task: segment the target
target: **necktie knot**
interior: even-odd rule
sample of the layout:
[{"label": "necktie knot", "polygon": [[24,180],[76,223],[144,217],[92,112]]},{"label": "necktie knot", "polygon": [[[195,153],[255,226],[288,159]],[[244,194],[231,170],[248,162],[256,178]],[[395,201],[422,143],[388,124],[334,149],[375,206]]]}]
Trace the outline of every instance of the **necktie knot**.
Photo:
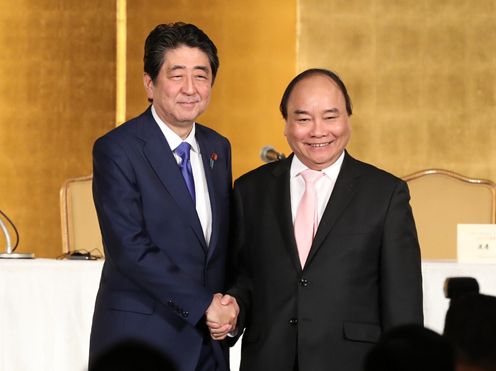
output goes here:
[{"label": "necktie knot", "polygon": [[176,149],[175,151],[177,155],[181,158],[181,166],[183,166],[189,161],[190,155],[191,145],[187,142],[182,142]]},{"label": "necktie knot", "polygon": [[305,182],[305,184],[313,184],[325,174],[323,172],[309,169],[307,169],[302,172],[301,173],[302,176]]}]

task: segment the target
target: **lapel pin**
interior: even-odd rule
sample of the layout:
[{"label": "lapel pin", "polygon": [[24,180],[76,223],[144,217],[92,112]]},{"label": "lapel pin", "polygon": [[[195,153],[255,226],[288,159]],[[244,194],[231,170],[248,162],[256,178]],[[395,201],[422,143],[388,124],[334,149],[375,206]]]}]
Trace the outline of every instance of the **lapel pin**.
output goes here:
[{"label": "lapel pin", "polygon": [[219,158],[218,157],[217,153],[213,152],[210,156],[210,160],[209,165],[210,165],[210,169],[213,169],[215,161]]}]

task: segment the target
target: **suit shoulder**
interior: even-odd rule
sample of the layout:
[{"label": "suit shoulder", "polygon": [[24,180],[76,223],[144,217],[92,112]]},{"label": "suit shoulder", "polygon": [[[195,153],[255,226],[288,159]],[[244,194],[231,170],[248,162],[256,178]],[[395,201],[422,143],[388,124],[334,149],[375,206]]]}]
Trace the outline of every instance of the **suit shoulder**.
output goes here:
[{"label": "suit shoulder", "polygon": [[[280,173],[281,167],[285,167],[278,161],[266,164],[264,164],[244,174],[238,178],[235,182],[235,184],[240,185],[257,184],[255,183],[264,184],[272,178],[276,174]],[[281,161],[286,161],[285,159]]]},{"label": "suit shoulder", "polygon": [[195,130],[201,135],[202,135],[207,139],[220,141],[230,146],[229,140],[227,138],[216,131],[208,127],[201,124],[195,123],[196,128]]},{"label": "suit shoulder", "polygon": [[120,142],[131,136],[135,135],[137,128],[142,118],[143,114],[142,115],[135,117],[124,123],[112,129],[99,138],[95,142],[95,146],[101,145],[102,142],[108,145],[113,142]]},{"label": "suit shoulder", "polygon": [[350,159],[353,163],[353,167],[354,165],[363,176],[371,180],[375,180],[377,181],[391,183],[395,184],[399,182],[403,182],[403,180],[397,176],[383,169],[379,168],[374,165],[355,159],[350,156]]}]

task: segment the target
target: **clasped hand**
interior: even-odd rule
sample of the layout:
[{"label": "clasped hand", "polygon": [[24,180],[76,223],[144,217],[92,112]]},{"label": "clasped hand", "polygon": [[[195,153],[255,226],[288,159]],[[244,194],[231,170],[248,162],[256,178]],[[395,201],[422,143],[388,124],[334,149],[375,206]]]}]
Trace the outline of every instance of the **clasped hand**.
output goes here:
[{"label": "clasped hand", "polygon": [[212,338],[216,340],[223,340],[229,333],[233,333],[236,329],[237,317],[239,313],[239,307],[235,298],[229,295],[223,295],[218,293],[213,296],[212,301],[206,312],[206,322]]}]

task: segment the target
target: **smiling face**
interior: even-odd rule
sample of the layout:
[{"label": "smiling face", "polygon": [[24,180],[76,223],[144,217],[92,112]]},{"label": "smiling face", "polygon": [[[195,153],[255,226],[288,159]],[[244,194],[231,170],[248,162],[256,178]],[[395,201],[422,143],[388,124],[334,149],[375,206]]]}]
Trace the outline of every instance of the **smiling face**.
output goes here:
[{"label": "smiling face", "polygon": [[184,139],[189,133],[196,118],[205,111],[210,99],[212,80],[212,73],[208,56],[198,48],[192,48],[181,44],[179,47],[166,51],[163,64],[154,82],[148,74],[144,74],[144,83],[148,98],[153,100],[153,105],[159,117],[177,134]]},{"label": "smiling face", "polygon": [[351,133],[351,128],[349,124],[349,118],[346,108],[344,95],[333,80],[329,77],[322,74],[312,74],[297,83],[290,94],[287,105],[287,117],[284,133],[291,148],[300,161],[309,168],[315,170],[321,170],[330,166],[339,158],[348,143]]}]

